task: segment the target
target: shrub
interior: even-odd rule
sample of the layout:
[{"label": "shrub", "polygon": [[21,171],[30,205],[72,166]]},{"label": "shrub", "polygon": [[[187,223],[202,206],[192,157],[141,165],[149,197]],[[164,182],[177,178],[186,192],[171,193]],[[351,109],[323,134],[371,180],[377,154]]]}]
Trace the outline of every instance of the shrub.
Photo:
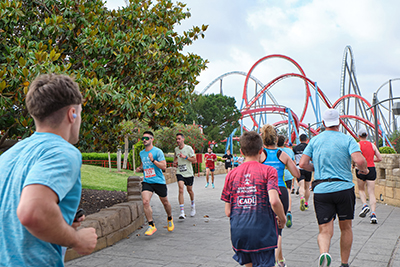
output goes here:
[{"label": "shrub", "polygon": [[[108,153],[82,153],[82,160],[108,160]],[[111,161],[117,161],[117,153],[111,153],[110,155]],[[122,161],[124,158],[124,154],[122,154],[121,159]]]},{"label": "shrub", "polygon": [[396,154],[396,150],[390,147],[386,146],[385,147],[381,147],[379,148],[379,152],[382,154]]}]

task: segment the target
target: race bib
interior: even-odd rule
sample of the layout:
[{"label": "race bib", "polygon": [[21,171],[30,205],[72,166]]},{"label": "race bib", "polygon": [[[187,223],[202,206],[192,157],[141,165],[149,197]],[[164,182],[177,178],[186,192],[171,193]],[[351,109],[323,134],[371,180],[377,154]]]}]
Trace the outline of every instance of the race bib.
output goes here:
[{"label": "race bib", "polygon": [[145,178],[155,177],[156,176],[154,168],[149,168],[144,170]]},{"label": "race bib", "polygon": [[227,159],[226,162],[229,163],[232,161],[229,159]]},{"label": "race bib", "polygon": [[187,167],[185,163],[184,165],[178,165],[179,170],[180,172],[184,172],[187,171]]}]

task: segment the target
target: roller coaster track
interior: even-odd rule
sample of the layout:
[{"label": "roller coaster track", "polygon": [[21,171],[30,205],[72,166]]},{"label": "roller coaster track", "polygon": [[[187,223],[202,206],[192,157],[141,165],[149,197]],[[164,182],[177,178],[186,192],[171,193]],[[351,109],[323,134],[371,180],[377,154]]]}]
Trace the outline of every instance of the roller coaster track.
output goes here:
[{"label": "roller coaster track", "polygon": [[[267,114],[279,114],[283,119],[272,124],[278,127],[284,125],[293,124],[292,141],[300,129],[315,135],[320,131],[320,122],[313,123],[314,127],[303,122],[310,103],[312,104],[315,117],[318,120],[319,106],[319,101],[328,108],[334,108],[339,110],[341,121],[341,131],[349,134],[356,138],[356,134],[360,127],[365,127],[370,137],[373,137],[374,130],[374,114],[370,104],[362,95],[356,77],[355,63],[352,50],[350,46],[346,46],[344,52],[342,66],[340,88],[340,97],[332,104],[322,90],[317,86],[315,82],[308,78],[299,64],[295,61],[287,56],[276,54],[266,56],[260,59],[250,68],[249,72],[234,71],[223,74],[212,81],[209,85],[205,87],[201,94],[206,93],[212,85],[220,81],[220,93],[223,94],[222,84],[222,80],[228,76],[233,75],[239,75],[246,76],[243,89],[242,102],[240,109],[242,115],[241,124],[241,129],[249,129],[256,130],[260,129],[263,124],[267,123],[266,118]],[[300,79],[304,82],[305,92],[305,99],[303,109],[299,116],[292,110],[288,107],[280,105],[270,90],[276,85],[286,79]],[[299,73],[288,73],[282,74],[274,78],[265,84],[253,76],[252,73],[257,66],[263,62],[272,58],[276,58],[285,60],[291,62],[299,71]],[[392,111],[393,104],[393,100],[385,105],[379,104],[377,111],[379,130],[378,128],[379,135],[383,137],[384,143],[391,145],[388,138],[397,128],[397,123],[396,118]],[[400,81],[400,78],[390,80],[377,89],[376,94],[380,93],[387,85],[389,88],[389,98],[394,98],[392,84],[396,81]],[[256,89],[253,96],[248,88],[248,84],[250,80],[254,81],[256,85]],[[243,119],[250,118],[253,126],[243,125]]]}]

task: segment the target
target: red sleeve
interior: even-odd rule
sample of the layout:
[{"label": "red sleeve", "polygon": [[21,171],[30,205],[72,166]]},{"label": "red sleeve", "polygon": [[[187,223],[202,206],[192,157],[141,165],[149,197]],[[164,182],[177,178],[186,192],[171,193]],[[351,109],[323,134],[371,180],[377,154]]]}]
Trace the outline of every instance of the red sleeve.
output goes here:
[{"label": "red sleeve", "polygon": [[230,174],[233,172],[229,172],[226,177],[224,187],[222,191],[221,198],[222,201],[226,202],[231,203],[231,181]]}]

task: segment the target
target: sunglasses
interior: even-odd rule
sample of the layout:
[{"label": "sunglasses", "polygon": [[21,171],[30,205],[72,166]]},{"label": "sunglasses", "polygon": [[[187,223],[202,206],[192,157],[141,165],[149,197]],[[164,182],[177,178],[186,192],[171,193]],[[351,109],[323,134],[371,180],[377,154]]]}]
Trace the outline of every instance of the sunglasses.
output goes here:
[{"label": "sunglasses", "polygon": [[146,140],[147,141],[151,139],[150,137],[142,137],[141,139],[142,141]]}]

